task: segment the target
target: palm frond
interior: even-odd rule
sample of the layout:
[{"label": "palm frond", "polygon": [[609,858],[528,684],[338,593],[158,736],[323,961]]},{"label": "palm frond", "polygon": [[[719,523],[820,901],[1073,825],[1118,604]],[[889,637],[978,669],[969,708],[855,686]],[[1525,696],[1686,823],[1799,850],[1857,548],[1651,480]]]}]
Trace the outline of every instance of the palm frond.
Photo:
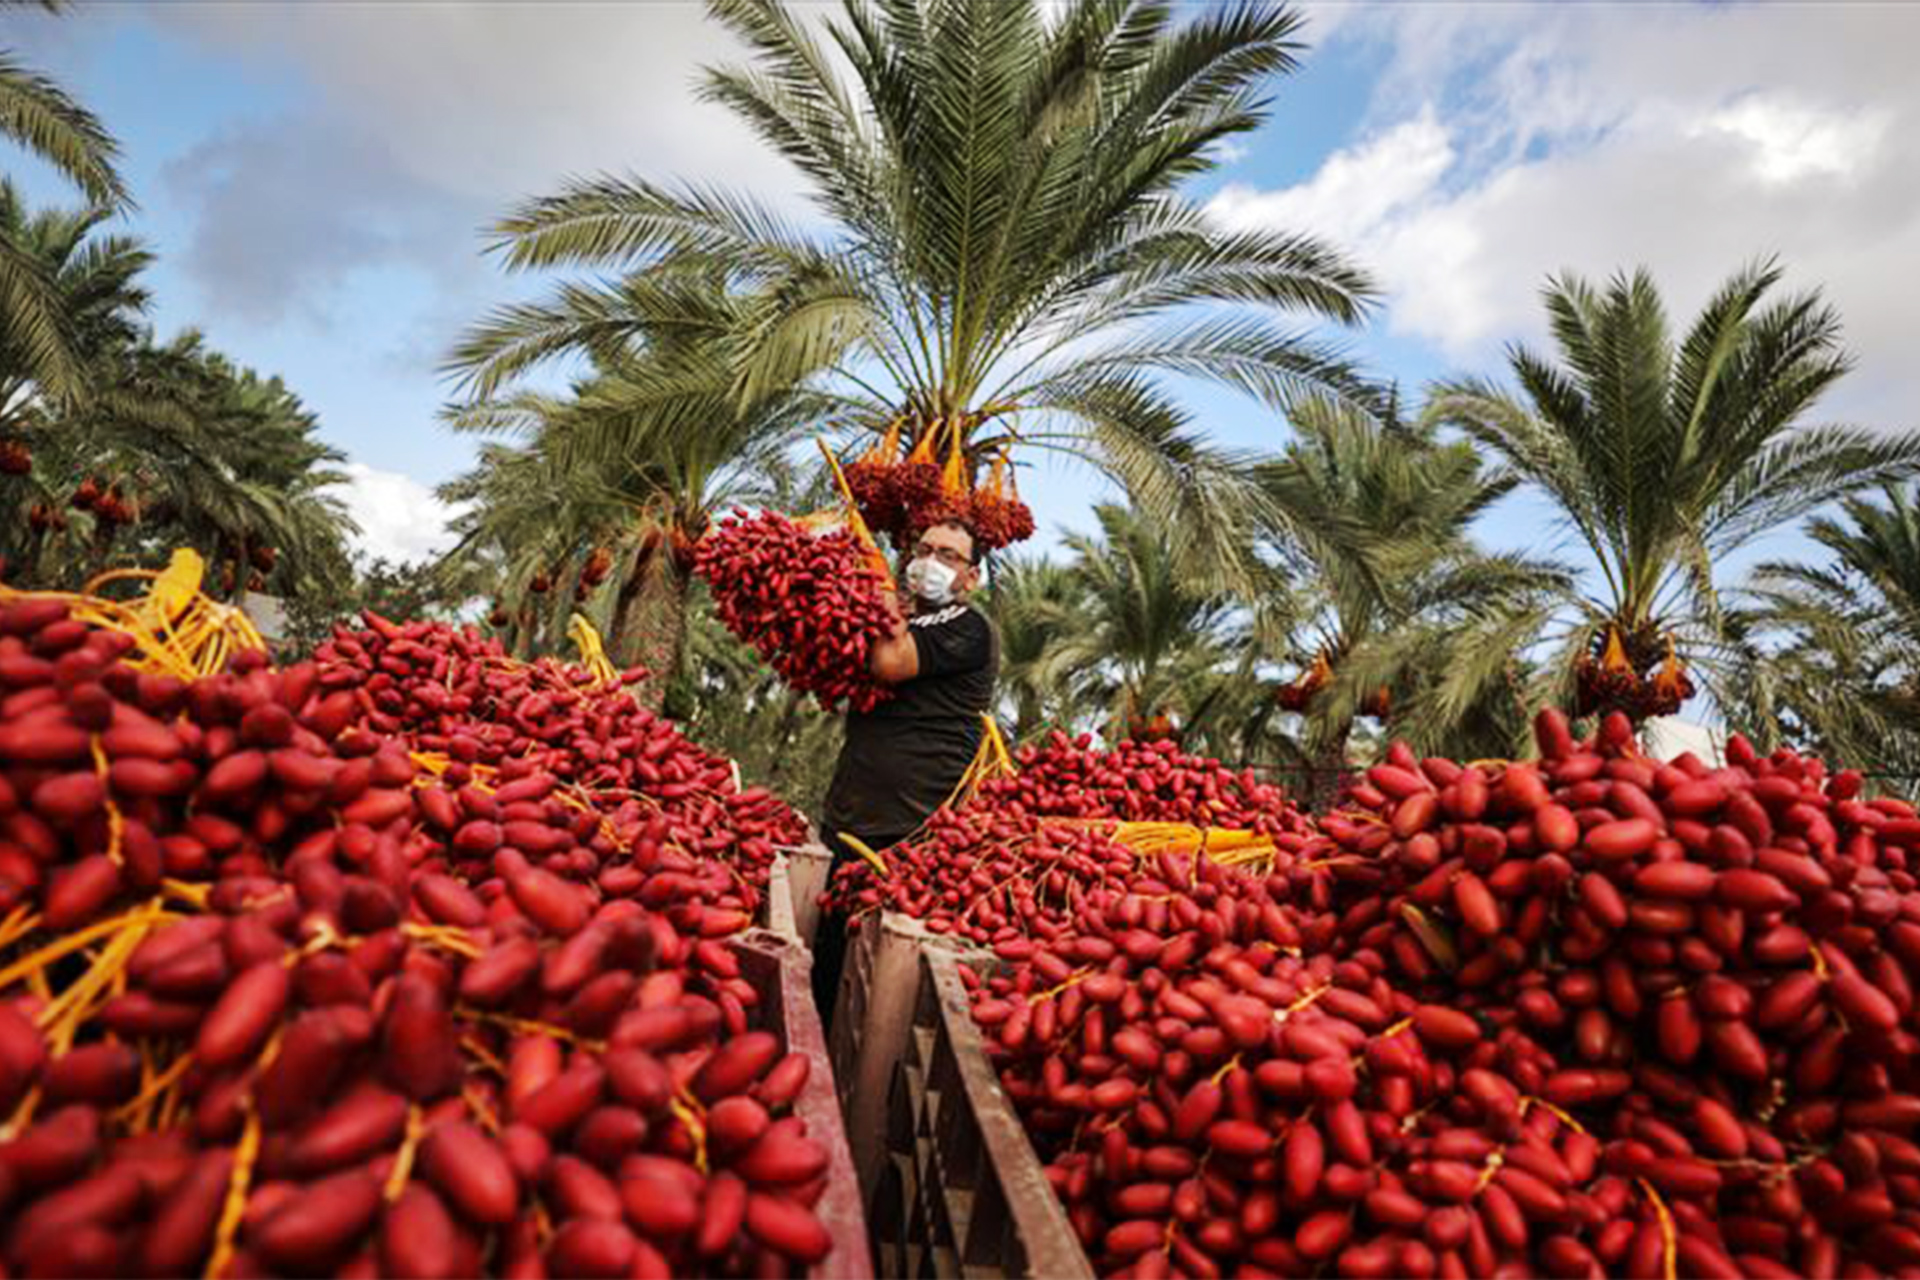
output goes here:
[{"label": "palm frond", "polygon": [[23,66],[9,51],[0,50],[0,131],[54,167],[97,204],[118,210],[134,207],[126,187],[114,164],[119,146],[96,117],[51,80]]},{"label": "palm frond", "polygon": [[495,223],[490,250],[501,253],[508,268],[518,270],[566,265],[633,267],[674,252],[733,262],[735,270],[774,272],[795,261],[812,261],[819,255],[801,234],[765,204],[742,194],[691,185],[669,188],[635,176],[572,180],[556,195],[526,202]]},{"label": "palm frond", "polygon": [[[567,265],[629,273],[627,281],[494,313],[452,355],[469,395],[490,399],[532,366],[571,351],[603,363],[660,340],[633,278],[700,261],[752,299],[753,321],[735,325],[726,356],[742,406],[802,384],[885,408],[850,420],[981,423],[1032,412],[1095,459],[1130,457],[1131,483],[1171,499],[1167,472],[1113,437],[1114,393],[1097,385],[1146,370],[1225,383],[1278,405],[1312,391],[1368,394],[1345,360],[1304,332],[1282,329],[1278,316],[1358,320],[1374,292],[1371,280],[1342,255],[1308,236],[1212,228],[1176,188],[1211,165],[1215,144],[1265,118],[1264,82],[1293,68],[1299,14],[1272,0],[1228,4],[1176,23],[1166,4],[1083,0],[1048,20],[1035,0],[845,0],[821,30],[776,0],[714,0],[711,12],[745,44],[746,64],[709,71],[703,88],[798,168],[827,227],[817,242],[757,202],[722,191],[632,177],[584,178],[518,208],[496,225],[494,245],[510,269]],[[1189,324],[1177,312],[1195,302],[1252,313]],[[1135,321],[1155,326],[1150,338],[1121,337]],[[1098,417],[1082,420],[1073,405],[1093,405]]]},{"label": "palm frond", "polygon": [[1838,427],[1803,428],[1767,446],[1730,480],[1702,520],[1704,538],[1717,555],[1726,553],[1768,530],[1793,521],[1848,494],[1903,482],[1920,474],[1920,435],[1895,435]]},{"label": "palm frond", "polygon": [[17,375],[41,384],[51,395],[71,395],[77,388],[77,373],[65,316],[54,282],[49,279],[42,265],[9,241],[0,240],[0,314],[6,317],[5,345],[16,351],[19,364]]},{"label": "palm frond", "polygon": [[1028,401],[1036,412],[1070,415],[1075,428],[1055,447],[1089,461],[1120,484],[1136,508],[1153,516],[1168,529],[1176,562],[1197,581],[1227,590],[1250,583],[1250,537],[1266,505],[1245,459],[1207,447],[1189,428],[1184,413],[1142,377],[1119,374],[1059,381]]}]

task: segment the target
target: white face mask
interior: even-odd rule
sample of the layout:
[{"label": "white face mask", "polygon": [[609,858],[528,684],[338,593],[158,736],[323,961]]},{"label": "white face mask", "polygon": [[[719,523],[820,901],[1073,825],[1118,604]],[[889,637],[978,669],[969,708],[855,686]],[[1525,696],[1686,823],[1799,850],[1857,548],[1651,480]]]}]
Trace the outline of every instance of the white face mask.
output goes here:
[{"label": "white face mask", "polygon": [[953,587],[958,575],[957,571],[935,558],[923,557],[912,560],[907,567],[906,578],[908,588],[915,597],[933,605],[945,605],[953,599]]}]

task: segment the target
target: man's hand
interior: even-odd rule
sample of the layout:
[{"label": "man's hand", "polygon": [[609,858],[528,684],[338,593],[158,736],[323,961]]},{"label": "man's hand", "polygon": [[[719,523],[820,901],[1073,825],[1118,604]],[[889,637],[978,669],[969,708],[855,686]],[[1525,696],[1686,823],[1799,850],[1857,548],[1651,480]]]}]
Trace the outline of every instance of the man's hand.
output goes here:
[{"label": "man's hand", "polygon": [[919,672],[918,648],[910,632],[905,611],[909,606],[903,592],[885,596],[891,616],[891,630],[887,636],[875,642],[870,652],[869,669],[874,678],[884,684],[898,684],[916,677]]}]

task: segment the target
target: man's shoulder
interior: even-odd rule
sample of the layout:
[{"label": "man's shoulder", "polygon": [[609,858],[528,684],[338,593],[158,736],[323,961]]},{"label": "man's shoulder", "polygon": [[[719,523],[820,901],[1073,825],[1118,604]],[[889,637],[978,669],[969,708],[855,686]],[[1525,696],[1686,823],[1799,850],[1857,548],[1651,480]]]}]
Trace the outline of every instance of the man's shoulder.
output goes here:
[{"label": "man's shoulder", "polygon": [[990,627],[990,623],[981,611],[966,603],[955,603],[929,613],[916,613],[908,619],[909,627],[925,629],[953,625],[972,627]]}]

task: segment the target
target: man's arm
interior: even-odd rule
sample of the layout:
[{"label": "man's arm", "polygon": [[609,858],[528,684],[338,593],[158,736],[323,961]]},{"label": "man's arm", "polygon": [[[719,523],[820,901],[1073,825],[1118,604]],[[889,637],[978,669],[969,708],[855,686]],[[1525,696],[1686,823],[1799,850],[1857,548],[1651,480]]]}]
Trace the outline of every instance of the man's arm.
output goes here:
[{"label": "man's arm", "polygon": [[891,633],[875,642],[870,651],[869,668],[874,678],[884,684],[893,685],[914,679],[918,676],[920,668],[918,647],[896,600],[889,601],[893,605]]}]

